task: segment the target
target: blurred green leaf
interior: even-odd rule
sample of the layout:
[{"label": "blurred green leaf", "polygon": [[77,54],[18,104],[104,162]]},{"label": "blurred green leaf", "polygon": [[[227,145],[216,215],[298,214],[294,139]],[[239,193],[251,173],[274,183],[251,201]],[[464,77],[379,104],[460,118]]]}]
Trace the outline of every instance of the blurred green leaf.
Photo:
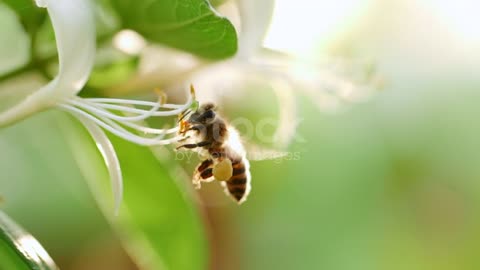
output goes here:
[{"label": "blurred green leaf", "polygon": [[4,75],[4,74],[28,63],[30,55],[29,50],[29,46],[30,40],[19,20],[17,15],[14,10],[13,10],[6,5],[0,2],[0,35],[1,39],[0,44],[0,74]]},{"label": "blurred green leaf", "polygon": [[170,269],[177,270],[206,269],[208,258],[208,247],[206,235],[199,211],[179,183],[174,175],[179,169],[174,161],[160,164],[149,148],[139,146],[126,142],[115,137],[111,138],[120,160],[124,179],[124,201],[118,217],[113,217],[113,202],[108,174],[94,142],[84,128],[76,121],[62,117],[61,122],[68,140],[79,165],[91,187],[94,194],[105,214],[117,231],[127,250],[143,269]]},{"label": "blurred green leaf", "polygon": [[89,79],[88,85],[95,88],[106,88],[111,86],[117,84],[121,83],[129,79],[137,70],[139,59],[138,57],[128,57],[117,60],[112,58],[111,62],[102,66],[96,66],[91,75]]},{"label": "blurred green leaf", "polygon": [[52,256],[65,258],[77,252],[91,241],[108,230],[108,224],[104,221],[101,213],[96,208],[89,189],[65,139],[56,119],[64,114],[53,109],[34,116],[9,127],[0,130],[0,194],[4,201],[0,206],[6,212],[15,220],[28,228],[30,232],[40,239]]},{"label": "blurred green leaf", "polygon": [[237,49],[237,38],[235,29],[228,19],[220,16],[214,11],[207,0],[141,0],[137,1],[127,0],[112,1],[112,5],[120,15],[123,27],[133,29],[152,41],[161,43],[165,45],[187,51],[205,58],[216,59],[226,58],[234,55]]},{"label": "blurred green leaf", "polygon": [[26,269],[41,270],[58,269],[56,265],[36,239],[24,230],[4,213],[0,211],[0,269]]},{"label": "blurred green leaf", "polygon": [[39,27],[44,21],[46,17],[46,12],[44,8],[40,8],[35,5],[34,1],[30,0],[3,0],[7,5],[15,11],[19,18],[26,31],[29,32],[33,31]]}]

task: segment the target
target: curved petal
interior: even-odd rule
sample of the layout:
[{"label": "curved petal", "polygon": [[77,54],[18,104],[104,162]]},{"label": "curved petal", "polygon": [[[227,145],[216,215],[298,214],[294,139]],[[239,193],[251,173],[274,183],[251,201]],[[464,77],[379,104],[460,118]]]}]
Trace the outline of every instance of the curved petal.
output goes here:
[{"label": "curved petal", "polygon": [[38,6],[47,8],[55,33],[59,59],[59,73],[53,80],[11,108],[0,114],[0,126],[6,126],[27,117],[32,114],[55,105],[60,100],[66,97],[74,95],[82,89],[88,78],[93,65],[95,53],[95,28],[93,15],[93,11],[88,0],[36,0]]},{"label": "curved petal", "polygon": [[75,95],[83,88],[88,78],[92,68],[94,60],[96,44],[95,39],[95,27],[92,7],[89,0],[37,0],[37,5],[42,6],[47,8],[55,33],[59,59],[59,72],[57,76],[57,87],[51,90],[58,94],[61,92],[61,96]]},{"label": "curved petal", "polygon": [[261,46],[265,35],[269,27],[275,3],[275,0],[237,0],[241,19],[241,32],[239,42],[238,56],[242,57],[246,57],[250,56],[258,50]]},{"label": "curved petal", "polygon": [[114,208],[115,214],[118,214],[121,204],[123,196],[123,178],[119,161],[114,148],[112,144],[103,130],[97,125],[89,119],[79,114],[73,113],[72,114],[77,117],[89,132],[96,144],[98,149],[102,156],[105,162],[107,168],[109,172],[113,195],[114,197]]}]

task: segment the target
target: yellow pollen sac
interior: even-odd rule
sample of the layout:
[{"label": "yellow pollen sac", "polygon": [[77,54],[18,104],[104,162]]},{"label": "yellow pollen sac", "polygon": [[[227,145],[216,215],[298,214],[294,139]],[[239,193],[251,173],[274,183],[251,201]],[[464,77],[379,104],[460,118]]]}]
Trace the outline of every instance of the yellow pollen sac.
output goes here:
[{"label": "yellow pollen sac", "polygon": [[214,166],[213,171],[213,175],[216,181],[226,181],[230,179],[232,177],[233,171],[232,163],[230,159],[226,158],[225,158]]}]

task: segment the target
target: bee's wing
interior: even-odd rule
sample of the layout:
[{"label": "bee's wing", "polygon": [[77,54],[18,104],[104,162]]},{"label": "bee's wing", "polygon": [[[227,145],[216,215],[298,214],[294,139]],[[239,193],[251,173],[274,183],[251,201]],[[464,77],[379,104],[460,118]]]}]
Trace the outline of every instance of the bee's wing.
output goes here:
[{"label": "bee's wing", "polygon": [[229,134],[228,141],[225,143],[237,153],[241,155],[245,155],[248,160],[269,160],[276,159],[284,157],[288,154],[287,152],[273,149],[264,147],[245,140],[234,127],[230,126],[229,129]]},{"label": "bee's wing", "polygon": [[263,160],[270,160],[277,159],[285,157],[288,153],[289,152],[269,148],[258,145],[257,144],[249,143],[244,142],[244,146],[246,150],[248,160],[258,161]]}]

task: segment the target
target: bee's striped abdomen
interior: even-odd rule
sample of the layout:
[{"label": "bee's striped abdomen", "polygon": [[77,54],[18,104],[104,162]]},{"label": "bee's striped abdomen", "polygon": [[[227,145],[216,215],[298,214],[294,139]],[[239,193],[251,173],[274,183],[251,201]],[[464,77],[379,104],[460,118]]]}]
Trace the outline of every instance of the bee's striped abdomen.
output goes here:
[{"label": "bee's striped abdomen", "polygon": [[236,201],[240,203],[244,201],[244,198],[248,195],[249,187],[249,178],[250,176],[246,169],[245,163],[241,160],[232,162],[233,172],[232,176],[226,183],[226,187],[229,193]]}]

